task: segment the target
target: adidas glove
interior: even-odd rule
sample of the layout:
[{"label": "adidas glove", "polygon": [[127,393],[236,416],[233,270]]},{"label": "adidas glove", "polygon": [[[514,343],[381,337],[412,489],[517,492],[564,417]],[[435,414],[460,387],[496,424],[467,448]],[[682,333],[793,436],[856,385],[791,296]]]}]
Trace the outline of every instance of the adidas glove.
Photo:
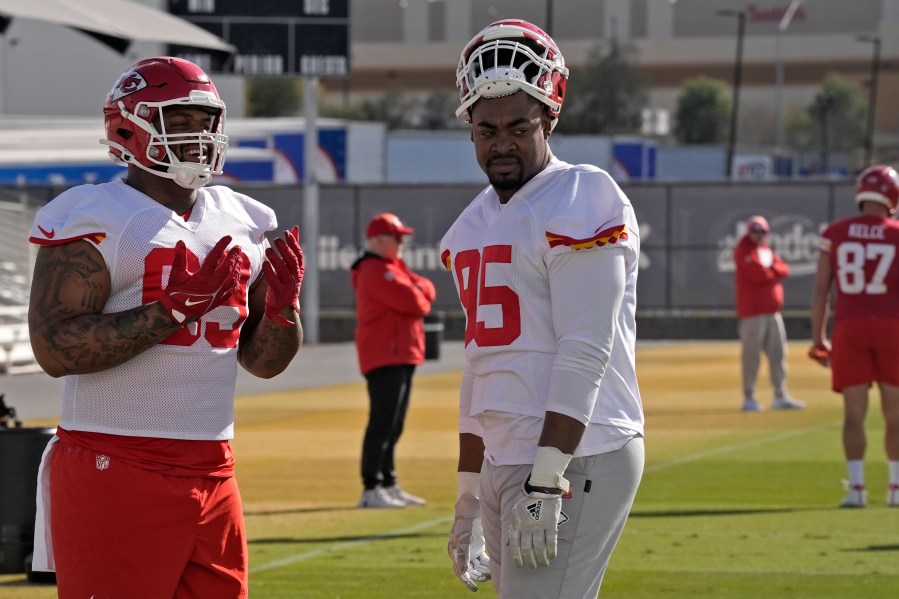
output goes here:
[{"label": "adidas glove", "polygon": [[525,483],[521,495],[512,508],[511,523],[506,532],[506,544],[510,550],[513,562],[518,567],[524,567],[533,570],[539,565],[547,567],[557,554],[558,533],[557,528],[561,513],[562,495],[538,491],[531,488]]},{"label": "adidas glove", "polygon": [[490,580],[489,559],[486,553],[480,515],[479,502],[478,498],[470,494],[466,493],[461,495],[455,506],[455,517],[447,547],[449,555],[453,562],[454,573],[465,586],[474,593],[478,590],[477,582],[485,582]]},{"label": "adidas glove", "polygon": [[244,258],[240,246],[235,246],[226,252],[226,248],[233,238],[224,236],[215,245],[197,271],[192,274],[187,268],[187,246],[180,240],[176,243],[174,258],[167,285],[159,301],[172,320],[178,324],[184,324],[196,320],[225,301],[240,287]]},{"label": "adidas glove", "polygon": [[304,274],[304,255],[299,243],[299,229],[295,225],[291,231],[285,231],[283,238],[276,238],[274,243],[278,251],[277,253],[271,248],[266,249],[267,260],[263,265],[263,272],[268,285],[265,301],[265,314],[272,320],[284,326],[291,326],[295,323],[287,319],[280,313],[286,308],[291,307],[297,314],[300,310],[299,301],[300,288]]},{"label": "adidas glove", "polygon": [[469,552],[469,563],[468,574],[471,580],[475,582],[488,582],[492,577],[490,570],[490,559],[486,552],[485,540],[483,534],[482,523],[481,518],[476,518],[473,522],[471,541]]}]

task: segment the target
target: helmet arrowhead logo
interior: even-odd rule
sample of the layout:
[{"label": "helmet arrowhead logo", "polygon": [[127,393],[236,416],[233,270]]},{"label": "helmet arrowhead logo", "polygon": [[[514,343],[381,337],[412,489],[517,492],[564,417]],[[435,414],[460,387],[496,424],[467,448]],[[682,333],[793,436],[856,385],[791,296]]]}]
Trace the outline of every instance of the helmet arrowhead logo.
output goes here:
[{"label": "helmet arrowhead logo", "polygon": [[128,71],[117,80],[109,94],[112,100],[115,101],[121,98],[129,95],[147,87],[147,82],[141,74],[135,71]]}]

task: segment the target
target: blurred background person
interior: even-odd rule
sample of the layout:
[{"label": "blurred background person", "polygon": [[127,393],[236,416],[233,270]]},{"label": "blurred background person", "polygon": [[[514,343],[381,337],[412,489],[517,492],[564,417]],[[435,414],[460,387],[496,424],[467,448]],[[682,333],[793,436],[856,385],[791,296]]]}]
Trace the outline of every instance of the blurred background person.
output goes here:
[{"label": "blurred background person", "polygon": [[364,488],[358,507],[402,508],[411,505],[425,505],[425,500],[407,493],[396,483],[395,448],[403,430],[415,368],[424,361],[425,342],[423,318],[429,312],[436,295],[435,287],[430,280],[411,271],[401,257],[405,238],[415,231],[403,225],[396,215],[382,212],[371,219],[366,230],[366,249],[351,267],[350,272],[356,300],[357,317],[355,340],[361,373],[366,377],[370,405],[369,416],[362,448],[361,471]]},{"label": "blurred background person", "polygon": [[775,254],[766,241],[771,228],[763,216],[757,215],[749,218],[746,223],[747,231],[738,243],[734,251],[736,306],[738,321],[738,331],[741,344],[741,367],[743,390],[742,410],[748,412],[759,412],[763,409],[755,396],[755,388],[760,362],[760,354],[764,353],[768,361],[770,379],[774,394],[771,409],[802,409],[805,403],[789,397],[786,388],[786,334],[781,312],[784,301],[784,293],[781,280],[789,275],[789,265]]},{"label": "blurred background person", "polygon": [[[886,502],[888,506],[899,506],[899,266],[896,259],[899,246],[899,224],[893,219],[899,200],[899,177],[893,167],[872,165],[857,178],[855,200],[861,211],[860,215],[839,219],[822,232],[819,244],[820,251],[811,308],[811,320],[813,347],[809,355],[832,368],[832,389],[844,397],[844,420],[842,438],[849,479],[847,494],[840,503],[840,507],[864,507],[867,503],[864,470],[866,439],[864,424],[868,406],[868,390],[875,383],[879,386],[885,425],[885,450],[887,455],[889,480]],[[834,293],[833,349],[827,339],[828,300],[833,287]]]}]

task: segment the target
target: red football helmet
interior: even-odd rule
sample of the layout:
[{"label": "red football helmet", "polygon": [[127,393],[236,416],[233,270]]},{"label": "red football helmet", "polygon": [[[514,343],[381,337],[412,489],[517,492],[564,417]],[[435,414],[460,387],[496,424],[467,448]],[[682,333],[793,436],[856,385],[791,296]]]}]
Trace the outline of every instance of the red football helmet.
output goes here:
[{"label": "red football helmet", "polygon": [[890,214],[894,214],[899,204],[899,176],[893,167],[882,165],[877,165],[866,168],[857,178],[855,200],[860,207],[862,202],[871,201],[885,205],[889,210]]},{"label": "red football helmet", "polygon": [[481,97],[494,98],[512,94],[520,89],[547,105],[554,129],[563,104],[568,74],[562,54],[551,37],[538,27],[526,21],[510,19],[497,21],[480,31],[466,46],[461,55],[457,70],[457,86],[460,91],[461,106],[456,110],[456,117],[469,122],[471,106]]},{"label": "red football helmet", "polygon": [[[117,163],[134,165],[153,174],[173,180],[184,188],[196,189],[208,183],[214,175],[221,174],[227,148],[227,136],[223,134],[225,115],[225,105],[207,74],[195,64],[183,59],[171,57],[157,57],[139,61],[121,75],[107,96],[104,107],[106,139],[99,142],[108,146],[110,158]],[[168,134],[165,130],[163,109],[175,105],[184,105],[201,108],[216,116],[208,132]],[[190,144],[200,149],[199,163],[180,161],[172,151],[172,146]]]}]

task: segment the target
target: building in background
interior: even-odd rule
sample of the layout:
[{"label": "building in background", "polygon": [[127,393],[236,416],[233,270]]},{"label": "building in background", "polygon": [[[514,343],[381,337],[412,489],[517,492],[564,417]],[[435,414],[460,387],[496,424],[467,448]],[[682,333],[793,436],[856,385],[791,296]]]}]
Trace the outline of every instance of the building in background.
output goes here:
[{"label": "building in background", "polygon": [[[571,68],[584,66],[592,49],[613,39],[635,45],[637,65],[649,81],[651,110],[673,113],[682,83],[699,75],[733,82],[738,19],[719,11],[743,11],[746,16],[740,97],[740,138],[776,139],[777,107],[808,106],[827,73],[836,72],[866,89],[871,77],[875,36],[880,40],[880,61],[875,129],[878,145],[894,145],[899,139],[899,113],[887,102],[899,92],[899,71],[892,67],[899,58],[899,3],[894,0],[805,0],[799,4],[783,33],[779,27],[793,0],[352,0],[353,79],[325,83],[331,101],[389,90],[423,94],[438,90],[452,91],[459,46],[485,25],[497,19],[518,17],[550,29]],[[778,86],[778,63],[783,75]]]},{"label": "building in background", "polygon": [[[590,51],[614,38],[635,46],[637,65],[651,84],[649,116],[662,130],[676,104],[683,83],[701,74],[730,83],[734,75],[737,20],[719,11],[744,11],[746,18],[740,96],[738,149],[759,159],[734,163],[741,173],[766,176],[783,172],[775,158],[758,151],[759,146],[771,148],[778,137],[778,114],[810,103],[827,73],[836,72],[867,90],[873,64],[873,38],[879,40],[880,57],[874,147],[899,147],[899,115],[890,102],[899,90],[899,1],[893,0],[805,0],[798,5],[785,32],[778,28],[793,0],[350,0],[352,77],[321,80],[322,104],[342,106],[389,92],[424,95],[442,91],[452,95],[458,47],[488,22],[518,16],[550,29],[573,69],[586,64]],[[0,115],[15,118],[23,116],[99,116],[103,98],[98,96],[127,66],[146,56],[166,53],[162,44],[134,43],[123,56],[77,31],[47,23],[14,18],[0,38]],[[215,79],[232,118],[245,115],[246,88],[243,76],[219,75]],[[658,156],[656,172],[666,179],[676,161],[691,162],[689,154]],[[172,0],[120,0],[168,10]],[[216,0],[188,0],[199,12],[215,5]],[[890,162],[889,153],[878,158]],[[778,85],[778,64],[782,75]]]}]

